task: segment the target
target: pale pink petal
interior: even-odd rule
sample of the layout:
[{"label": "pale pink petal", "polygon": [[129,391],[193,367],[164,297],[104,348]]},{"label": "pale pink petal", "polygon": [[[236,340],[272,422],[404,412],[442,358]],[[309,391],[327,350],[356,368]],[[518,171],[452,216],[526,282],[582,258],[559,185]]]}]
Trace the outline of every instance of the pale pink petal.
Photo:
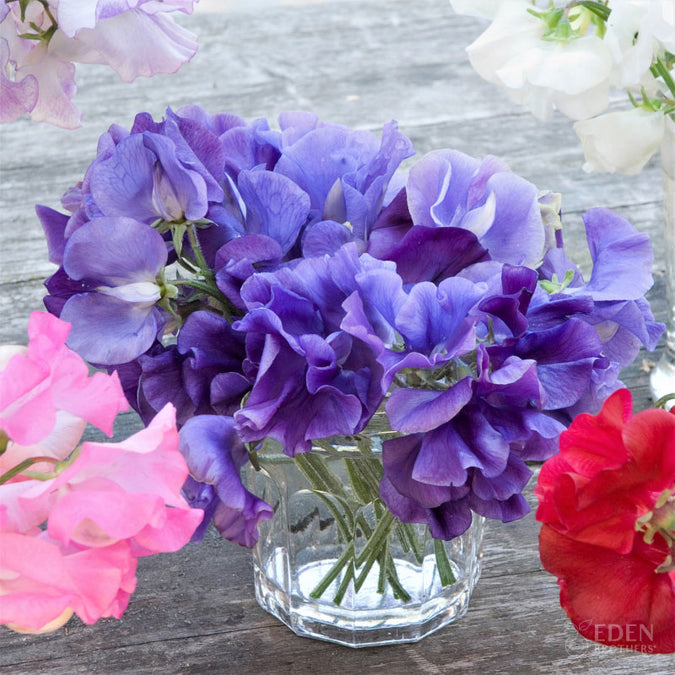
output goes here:
[{"label": "pale pink petal", "polygon": [[0,533],[0,623],[11,623],[30,630],[38,630],[61,615],[64,611],[76,604],[77,588],[67,569],[61,552],[57,546],[37,538],[13,533]]},{"label": "pale pink petal", "polygon": [[155,527],[148,525],[136,535],[131,543],[134,555],[140,557],[154,554],[160,552],[173,552],[179,550],[189,542],[193,534],[203,519],[203,512],[198,509],[168,508],[164,511],[165,518],[160,527]]},{"label": "pale pink petal", "polygon": [[101,618],[108,617],[120,618],[127,606],[130,594],[135,590],[137,560],[131,553],[129,544],[125,541],[104,548],[66,551],[65,562],[69,575],[76,581],[78,594],[73,605],[74,610],[85,623],[92,624]]},{"label": "pale pink petal", "polygon": [[165,519],[163,501],[154,494],[129,494],[114,484],[106,490],[87,489],[87,483],[78,485],[77,489],[64,496],[56,503],[49,516],[48,527],[49,536],[66,544],[72,541],[82,546],[97,548],[106,546],[119,540],[130,539],[145,528],[148,523],[162,524]]},{"label": "pale pink petal", "polygon": [[[75,448],[81,438],[87,423],[82,419],[64,411],[57,411],[55,422],[51,432],[37,444],[23,446],[10,441],[6,450],[0,457],[0,476],[27,459],[40,456],[63,460],[67,458]],[[30,467],[30,471],[41,472],[47,472],[53,469],[53,465],[46,462],[39,462]]]},{"label": "pale pink petal", "polygon": [[129,595],[135,588],[136,557],[132,556],[127,541],[100,549],[64,549],[45,538],[12,533],[0,533],[0,623],[10,623],[32,631],[40,630],[44,625],[57,618],[68,608],[73,609],[84,622],[91,624],[103,617],[112,616],[119,618],[126,607]]},{"label": "pale pink petal", "polygon": [[47,518],[54,499],[49,493],[49,483],[42,483],[38,481],[16,479],[0,486],[0,531],[22,533],[29,533],[42,524]]},{"label": "pale pink petal", "polygon": [[[178,450],[178,435],[175,425],[175,409],[169,404],[142,430],[121,443],[84,443],[78,459],[50,484],[50,491],[66,491],[54,505],[49,516],[48,529],[50,536],[66,543],[73,541],[84,546],[105,546],[116,540],[127,539],[131,541],[135,555],[147,555],[158,552],[176,550],[188,542],[203,517],[202,510],[191,509],[180,493],[188,474],[186,462]],[[34,492],[35,499],[43,497]]]},{"label": "pale pink petal", "polygon": [[169,505],[185,507],[186,503],[180,495],[180,491],[188,473],[186,462],[178,450],[179,437],[175,425],[175,409],[168,403],[155,417],[147,427],[123,441],[116,443],[84,443],[81,454],[76,463],[64,472],[58,479],[58,485],[78,482],[78,476],[96,474],[105,476],[123,487],[127,492],[149,493],[158,495]]}]

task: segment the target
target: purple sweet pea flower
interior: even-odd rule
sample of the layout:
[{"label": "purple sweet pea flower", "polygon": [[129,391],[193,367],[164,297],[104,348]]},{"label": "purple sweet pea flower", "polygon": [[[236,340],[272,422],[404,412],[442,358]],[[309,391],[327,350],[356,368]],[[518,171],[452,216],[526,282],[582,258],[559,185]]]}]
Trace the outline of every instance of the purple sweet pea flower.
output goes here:
[{"label": "purple sweet pea flower", "polygon": [[237,227],[236,235],[218,250],[215,257],[216,282],[223,293],[237,308],[244,309],[244,304],[239,294],[242,283],[258,269],[276,265],[286,257],[296,257],[288,253],[296,244],[301,228],[307,221],[310,204],[308,195],[285,176],[262,170],[253,171],[241,170],[238,176],[238,191],[242,203],[246,204],[245,213]]},{"label": "purple sweet pea flower", "polygon": [[[249,492],[242,484],[240,472],[247,460],[247,453],[235,429],[234,419],[224,416],[200,415],[189,420],[180,431],[180,441],[179,448],[186,460],[192,479],[187,482],[184,488],[184,494],[191,506],[205,509],[205,520],[210,516],[216,528],[222,536],[240,545],[252,547],[258,539],[257,526],[261,521],[270,520],[274,510],[265,502]],[[195,535],[203,537],[205,525]]]},{"label": "purple sweet pea flower", "polygon": [[557,325],[568,316],[576,316],[594,326],[601,341],[603,353],[622,366],[628,366],[635,358],[642,343],[649,351],[654,349],[665,327],[655,321],[644,295],[653,285],[652,267],[653,256],[649,235],[640,233],[627,221],[611,210],[596,208],[583,214],[593,265],[590,280],[586,284],[578,268],[566,256],[561,247],[549,251],[539,272],[544,282],[551,282],[550,295],[540,290],[535,294],[528,316],[532,323],[549,327]]},{"label": "purple sweet pea flower", "polygon": [[487,351],[481,344],[477,351],[477,378],[468,377],[446,390],[395,389],[387,404],[387,414],[392,428],[407,435],[383,443],[384,479],[381,488],[382,497],[396,515],[407,522],[427,522],[434,536],[448,539],[461,533],[469,525],[468,510],[507,522],[521,517],[529,511],[520,493],[531,474],[524,460],[548,457],[555,452],[555,440],[564,426],[537,410],[540,393],[534,362],[512,357],[493,371]]},{"label": "purple sweet pea flower", "polygon": [[541,214],[536,187],[513,173],[499,160],[488,156],[482,162],[456,151],[443,150],[430,153],[417,162],[410,172],[406,188],[408,208],[414,224],[430,227],[457,227],[473,232],[492,259],[516,265],[537,266],[546,252],[547,232]]},{"label": "purple sweet pea flower", "polygon": [[47,307],[53,310],[60,306],[59,317],[73,325],[66,344],[90,362],[105,365],[131,361],[151,347],[164,323],[162,311],[156,306],[164,291],[157,283],[157,276],[167,262],[167,251],[163,239],[156,231],[144,224],[129,218],[100,217],[93,220],[78,229],[68,240],[64,248],[62,269],[48,282],[48,289],[58,300],[52,305],[46,300]]},{"label": "purple sweet pea flower", "polygon": [[244,371],[256,380],[243,408],[234,414],[241,437],[246,441],[256,441],[268,436],[280,442],[288,455],[311,450],[311,439],[356,433],[362,429],[376,410],[382,398],[381,384],[382,370],[372,349],[365,343],[340,329],[345,312],[341,305],[350,296],[366,287],[369,276],[388,269],[395,276],[390,264],[376,261],[368,256],[360,260],[354,244],[348,244],[332,257],[305,259],[293,268],[283,268],[273,273],[259,273],[249,279],[242,288],[242,296],[249,311],[244,318],[234,324],[234,328],[247,334],[247,360]]},{"label": "purple sweet pea flower", "polygon": [[[352,233],[352,240],[365,242],[383,204],[389,183],[400,163],[414,153],[411,142],[397,130],[393,121],[383,127],[381,142],[369,131],[355,131],[339,125],[320,123],[314,118],[305,116],[284,119],[282,154],[274,170],[290,178],[310,196],[314,222],[324,221],[321,231],[336,230],[328,236],[336,244],[340,242],[344,224],[349,223],[348,228]],[[326,251],[318,236],[308,236],[303,243],[303,255],[309,257],[337,250]]]},{"label": "purple sweet pea flower", "polygon": [[146,423],[169,401],[176,409],[176,420],[179,428],[195,415],[217,414],[232,415],[239,407],[241,398],[250,388],[251,384],[242,371],[244,356],[244,335],[233,331],[227,320],[216,314],[206,311],[196,311],[189,315],[181,328],[176,345],[164,346],[157,342],[136,360],[116,367],[129,402]]},{"label": "purple sweet pea flower", "polygon": [[469,266],[488,259],[488,252],[480,244],[474,233],[458,228],[439,228],[423,226],[413,226],[397,244],[379,255],[378,257],[396,262],[398,272],[406,284],[428,281],[438,284],[443,280],[456,275]]},{"label": "purple sweet pea flower", "polygon": [[343,306],[347,313],[341,325],[344,330],[366,342],[375,352],[384,369],[382,384],[383,394],[388,390],[397,372],[406,369],[439,369],[476,348],[476,325],[480,317],[472,311],[484,297],[487,286],[457,277],[447,278],[437,286],[430,282],[421,282],[412,286],[407,294],[403,291],[400,277],[384,277],[376,286],[371,282],[379,279],[372,275],[370,284],[361,286],[364,293],[347,298]]},{"label": "purple sweet pea flower", "polygon": [[128,216],[149,224],[159,218],[169,221],[198,220],[206,216],[210,201],[223,201],[224,193],[220,184],[224,173],[224,152],[215,134],[191,120],[181,118],[169,110],[165,121],[142,131],[136,129],[149,125],[140,115],[131,133],[118,141],[112,131],[99,142],[99,158],[92,164],[87,173],[84,195],[91,194],[91,202],[83,201],[90,216],[94,208],[103,215]]}]

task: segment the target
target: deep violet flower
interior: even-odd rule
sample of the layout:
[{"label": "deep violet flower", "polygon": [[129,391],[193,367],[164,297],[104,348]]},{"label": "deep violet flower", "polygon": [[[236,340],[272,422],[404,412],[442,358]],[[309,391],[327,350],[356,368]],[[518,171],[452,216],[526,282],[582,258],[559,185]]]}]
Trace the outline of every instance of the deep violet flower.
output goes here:
[{"label": "deep violet flower", "polygon": [[383,271],[396,278],[393,266],[366,256],[360,259],[354,244],[348,244],[333,256],[306,259],[293,268],[286,267],[274,273],[259,273],[245,283],[241,292],[249,313],[233,325],[236,330],[246,333],[247,359],[244,365],[245,373],[255,379],[251,393],[235,416],[241,438],[248,442],[270,437],[280,442],[288,455],[310,451],[312,439],[352,434],[361,430],[377,409],[382,399],[381,383],[382,369],[373,352],[365,343],[340,329],[340,323],[345,314],[340,305],[353,293],[358,293],[371,277]]},{"label": "deep violet flower", "polygon": [[[506,263],[534,267],[540,263],[551,241],[550,225],[543,219],[536,186],[509,171],[506,165],[495,157],[486,157],[482,162],[457,151],[441,150],[424,155],[411,169],[405,188],[405,210],[402,194],[398,196],[399,202],[392,202],[391,208],[383,212],[371,235],[369,249],[375,256],[389,258],[395,245],[415,228],[458,228],[473,233],[491,259]],[[417,253],[420,261],[432,254],[434,246],[440,244],[445,247],[447,258],[451,260],[456,257],[452,250],[452,238],[445,242],[429,242]],[[476,249],[473,262],[479,260],[481,251]]]},{"label": "deep violet flower", "polygon": [[239,407],[241,398],[251,388],[251,383],[241,370],[244,357],[244,335],[233,330],[227,320],[211,312],[196,311],[187,318],[174,345],[164,346],[159,342],[139,358],[116,369],[120,374],[122,384],[134,407],[144,420],[149,419],[169,401],[176,409],[176,418],[179,428],[195,415],[232,415]]}]

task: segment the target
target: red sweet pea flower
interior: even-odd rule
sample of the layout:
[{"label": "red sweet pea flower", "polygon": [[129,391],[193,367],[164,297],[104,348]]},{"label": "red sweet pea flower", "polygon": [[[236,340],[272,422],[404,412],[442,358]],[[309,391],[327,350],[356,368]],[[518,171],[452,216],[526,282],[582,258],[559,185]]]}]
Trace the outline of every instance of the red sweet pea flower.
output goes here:
[{"label": "red sweet pea flower", "polygon": [[542,468],[536,490],[539,501],[537,519],[543,523],[540,535],[540,555],[544,567],[559,578],[562,605],[578,631],[586,638],[605,644],[651,653],[675,653],[675,414],[653,408],[632,416],[632,399],[629,391],[623,388],[609,397],[598,416],[580,415],[560,438],[560,453],[546,462]]}]

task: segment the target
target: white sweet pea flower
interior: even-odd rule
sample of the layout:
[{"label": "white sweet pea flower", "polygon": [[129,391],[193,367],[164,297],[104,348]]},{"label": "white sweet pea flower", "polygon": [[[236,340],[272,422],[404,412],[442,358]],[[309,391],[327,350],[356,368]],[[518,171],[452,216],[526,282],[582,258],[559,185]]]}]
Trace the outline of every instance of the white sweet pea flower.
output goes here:
[{"label": "white sweet pea flower", "polygon": [[585,171],[614,172],[630,175],[639,173],[659,147],[664,133],[665,117],[663,112],[650,110],[643,108],[633,108],[629,110],[610,113],[575,123],[574,129],[582,143],[586,162],[583,167]]},{"label": "white sweet pea flower", "polygon": [[650,31],[653,38],[658,41],[662,50],[666,50],[671,53],[675,53],[675,0],[652,0],[649,4],[649,10],[647,22],[647,29]]},{"label": "white sweet pea flower", "polygon": [[607,21],[607,32],[604,38],[612,50],[614,60],[616,64],[612,79],[612,84],[620,88],[640,86],[649,74],[653,53],[651,32],[645,32],[645,24],[649,12],[650,0],[614,0],[611,5],[611,13]]},{"label": "white sweet pea flower", "polygon": [[663,56],[664,52],[675,50],[675,0],[613,0],[609,6],[611,13],[607,21],[607,33],[604,39],[611,46],[616,65],[611,84],[619,88],[638,90],[644,86],[651,94],[656,91],[653,78],[649,70],[656,56]]},{"label": "white sweet pea flower", "polygon": [[503,0],[491,25],[467,50],[472,65],[484,79],[504,87],[515,102],[525,104],[537,118],[547,120],[555,108],[574,119],[583,119],[599,114],[608,106],[610,83],[614,62],[610,45],[591,31],[569,39],[544,39],[547,27],[543,20],[526,11],[532,6],[521,0]]}]

